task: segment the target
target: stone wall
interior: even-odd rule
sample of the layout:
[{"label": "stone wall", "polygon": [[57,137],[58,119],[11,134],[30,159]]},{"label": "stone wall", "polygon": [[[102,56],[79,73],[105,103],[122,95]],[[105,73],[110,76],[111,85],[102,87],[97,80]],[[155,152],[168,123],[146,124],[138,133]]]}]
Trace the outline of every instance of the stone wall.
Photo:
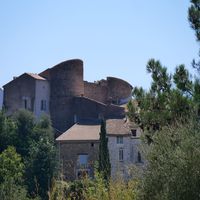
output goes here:
[{"label": "stone wall", "polygon": [[123,80],[118,78],[113,77],[109,77],[107,78],[108,90],[108,97],[112,99],[112,102],[116,104],[120,104],[121,100],[122,100],[126,99],[130,97],[132,92],[132,86],[130,84]]},{"label": "stone wall", "polygon": [[57,136],[64,132],[74,124],[74,117],[73,106],[74,102],[73,101],[73,97],[58,97],[60,98],[55,98],[50,100],[50,114],[53,128],[58,132]]},{"label": "stone wall", "polygon": [[123,107],[117,106],[119,105],[108,104],[106,107],[106,111],[104,115],[106,119],[113,118],[124,118],[125,116],[125,108]]},{"label": "stone wall", "polygon": [[68,60],[70,61],[63,62],[57,65],[50,69],[50,113],[53,127],[60,132],[64,132],[65,131],[73,125],[74,119],[73,121],[74,116],[73,107],[73,97],[76,96],[80,96],[84,93],[83,72],[83,62],[80,60]]},{"label": "stone wall", "polygon": [[99,141],[85,141],[87,142],[79,141],[69,141],[67,142],[62,142],[58,143],[59,147],[60,155],[60,159],[61,169],[62,173],[63,171],[64,179],[71,180],[73,180],[77,178],[77,171],[79,168],[77,165],[78,155],[81,154],[88,154],[88,167],[90,170],[90,175],[93,176],[94,171],[94,167],[95,161],[99,160],[98,159],[99,143]]},{"label": "stone wall", "polygon": [[[49,114],[49,110],[50,94],[50,89],[49,82],[46,80],[36,80],[35,97],[34,113],[36,117],[40,117],[43,114],[47,114],[47,115]],[[45,101],[46,102],[45,106],[46,105],[45,109],[41,109],[41,101]]]},{"label": "stone wall", "polygon": [[28,109],[29,110],[33,112],[34,111],[35,95],[35,79],[26,74],[24,74],[19,77],[15,79],[2,87],[4,87],[4,105],[7,111],[8,116],[9,115],[15,112],[20,109],[22,109],[24,108],[24,104],[23,100],[26,99],[27,99]]},{"label": "stone wall", "polygon": [[[111,166],[111,175],[113,178],[117,178],[117,176],[121,176],[126,179],[127,177],[128,179],[131,175],[131,171],[130,171],[133,167],[133,165],[143,164],[138,162],[138,152],[142,153],[140,147],[141,141],[139,138],[128,136],[124,136],[123,139],[123,144],[117,144],[117,136],[109,136],[108,139],[109,137],[108,143],[109,151]],[[123,149],[123,161],[120,161],[119,158],[119,152],[120,148]],[[143,162],[143,158],[141,156],[142,160]]]},{"label": "stone wall", "polygon": [[[112,167],[111,168],[111,176],[118,178],[116,177],[119,173],[120,175],[124,173],[125,166],[127,166],[130,162],[130,138],[129,136],[123,137],[123,144],[117,144],[117,137],[115,136],[109,136],[108,144],[109,150],[110,162]],[[123,154],[124,158],[123,161],[119,161],[119,151],[121,147],[123,150]]]},{"label": "stone wall", "polygon": [[103,80],[92,83],[85,81],[84,82],[84,96],[89,98],[103,103],[107,103],[111,102],[114,104],[122,104],[127,103],[130,99],[132,91],[132,87],[130,84],[123,80],[118,78],[112,77],[108,77],[107,80]]},{"label": "stone wall", "polygon": [[108,90],[107,86],[103,85],[102,85],[99,83],[93,83],[85,81],[84,82],[84,96],[95,100],[103,103],[107,103],[108,99]]},{"label": "stone wall", "polygon": [[85,97],[75,97],[74,100],[74,115],[75,113],[78,119],[98,119],[102,114],[103,116],[106,110],[106,105]]},{"label": "stone wall", "polygon": [[77,117],[78,121],[80,119],[99,119],[103,117],[106,119],[111,118],[121,118],[125,117],[125,113],[124,108],[116,105],[108,104],[104,104],[89,98],[83,97],[75,97],[74,100],[74,113]]},{"label": "stone wall", "polygon": [[77,96],[81,96],[84,92],[83,73],[83,62],[80,60],[68,60],[57,65],[50,69],[51,96],[52,98],[57,97]]}]

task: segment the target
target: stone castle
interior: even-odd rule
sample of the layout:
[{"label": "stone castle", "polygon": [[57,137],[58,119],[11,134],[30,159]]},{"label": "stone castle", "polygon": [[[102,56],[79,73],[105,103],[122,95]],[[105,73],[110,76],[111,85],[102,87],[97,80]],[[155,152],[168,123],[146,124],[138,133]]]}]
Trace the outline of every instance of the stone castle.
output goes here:
[{"label": "stone castle", "polygon": [[86,174],[92,178],[94,175],[94,164],[98,159],[99,147],[100,119],[105,119],[108,142],[109,154],[111,165],[111,177],[115,177],[119,174],[125,179],[131,177],[130,170],[132,165],[143,166],[143,162],[139,148],[141,131],[138,127],[131,124],[125,117],[125,105],[131,98],[132,86],[125,81],[114,77],[109,77],[105,80],[97,81],[93,83],[84,81],[83,76],[83,62],[78,59],[74,59],[63,62],[38,74],[29,73],[25,73],[15,78],[4,86],[4,106],[8,115],[10,115],[20,109],[27,109],[34,113],[38,119],[42,114],[50,115],[53,127],[57,134],[56,142],[59,150],[59,156],[60,170],[62,171],[64,179],[74,180],[83,176]]},{"label": "stone castle", "polygon": [[3,104],[8,114],[11,114],[20,109],[27,109],[31,111],[38,117],[44,113],[49,114],[51,118],[53,127],[57,132],[62,133],[71,127],[71,126],[79,121],[88,121],[103,118],[105,119],[122,118],[126,115],[122,104],[126,104],[131,98],[132,86],[127,82],[118,78],[108,76],[106,80],[102,80],[92,83],[83,80],[83,61],[79,59],[73,59],[61,63],[38,74],[29,73],[25,73],[18,77],[14,77],[12,81],[3,86],[4,90],[4,100]]}]

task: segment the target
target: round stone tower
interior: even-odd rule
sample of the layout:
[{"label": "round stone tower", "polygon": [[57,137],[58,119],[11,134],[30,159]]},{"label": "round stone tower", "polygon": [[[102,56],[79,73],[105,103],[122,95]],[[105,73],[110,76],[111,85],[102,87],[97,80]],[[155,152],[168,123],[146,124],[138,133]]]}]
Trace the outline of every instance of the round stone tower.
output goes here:
[{"label": "round stone tower", "polygon": [[79,96],[84,93],[83,71],[83,61],[78,59],[73,59],[75,60],[69,60],[61,63],[55,66],[50,70],[51,86],[51,94],[54,96],[66,97],[73,96]]},{"label": "round stone tower", "polygon": [[76,96],[80,96],[84,94],[83,70],[83,61],[78,59],[72,59],[74,60],[69,60],[61,63],[57,65],[50,69],[50,110],[53,127],[58,131],[62,132],[69,128],[73,123],[74,114],[73,111],[73,97]]},{"label": "round stone tower", "polygon": [[113,77],[107,77],[108,93],[108,98],[111,98],[112,102],[112,103],[117,104],[123,104],[128,102],[131,98],[132,91],[133,87],[127,82],[121,79]]}]

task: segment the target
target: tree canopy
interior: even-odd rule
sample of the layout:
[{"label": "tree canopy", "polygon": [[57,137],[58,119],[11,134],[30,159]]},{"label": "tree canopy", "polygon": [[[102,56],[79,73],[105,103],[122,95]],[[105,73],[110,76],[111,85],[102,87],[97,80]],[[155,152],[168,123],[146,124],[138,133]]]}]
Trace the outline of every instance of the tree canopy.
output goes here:
[{"label": "tree canopy", "polygon": [[[33,198],[39,195],[43,199],[48,199],[48,192],[50,188],[51,182],[56,170],[56,151],[54,141],[53,131],[51,127],[51,123],[49,117],[43,115],[38,121],[34,118],[33,114],[25,110],[20,110],[11,117],[7,117],[3,111],[0,114],[0,154],[0,165],[2,164],[4,166],[0,166],[0,180],[4,180],[3,178],[8,177],[8,175],[14,179],[16,176],[20,176],[28,190],[28,194],[25,189],[25,196],[29,196]],[[23,189],[17,188],[17,181],[12,181],[12,188],[16,187],[16,190],[24,191]],[[18,173],[19,166],[23,166],[23,172]],[[0,187],[1,191],[3,194],[6,187]]]},{"label": "tree canopy", "polygon": [[111,167],[109,155],[108,144],[108,139],[106,133],[106,124],[104,120],[102,120],[101,123],[100,139],[99,150],[99,166],[98,168],[99,172],[104,176],[102,177],[106,180],[109,180],[111,172]]}]

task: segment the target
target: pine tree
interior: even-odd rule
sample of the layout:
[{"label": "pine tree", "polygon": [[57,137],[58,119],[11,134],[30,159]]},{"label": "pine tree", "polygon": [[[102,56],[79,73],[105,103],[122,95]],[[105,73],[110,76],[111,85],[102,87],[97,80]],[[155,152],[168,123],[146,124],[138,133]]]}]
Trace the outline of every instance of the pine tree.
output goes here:
[{"label": "pine tree", "polygon": [[[195,35],[196,35],[197,42],[200,42],[200,0],[190,0],[191,4],[191,5],[188,10],[188,17],[190,24],[191,28],[195,31]],[[196,61],[197,60],[193,60],[192,65],[200,74],[200,60]],[[200,57],[200,53],[199,51],[199,55]]]},{"label": "pine tree", "polygon": [[99,173],[102,173],[104,179],[107,180],[110,178],[111,170],[111,166],[109,157],[108,142],[108,138],[106,136],[106,124],[104,120],[102,120],[101,123],[100,139],[99,150],[99,167],[98,169]]}]

